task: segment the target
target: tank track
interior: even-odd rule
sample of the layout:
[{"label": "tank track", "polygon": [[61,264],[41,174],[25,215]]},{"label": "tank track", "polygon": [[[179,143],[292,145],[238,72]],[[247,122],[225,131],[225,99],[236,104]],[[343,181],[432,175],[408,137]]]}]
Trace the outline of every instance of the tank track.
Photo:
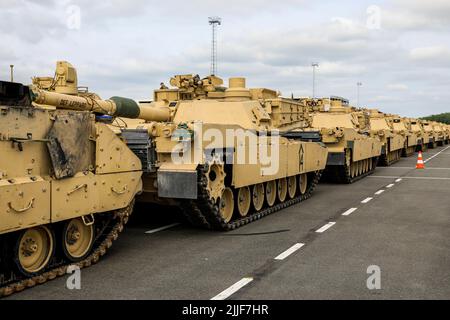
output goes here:
[{"label": "tank track", "polygon": [[65,275],[69,266],[78,266],[80,269],[89,267],[93,264],[97,263],[101,257],[105,255],[106,251],[112,246],[113,241],[117,240],[118,236],[122,232],[124,227],[133,211],[134,203],[134,199],[128,206],[122,209],[112,211],[100,214],[104,217],[107,217],[106,222],[102,227],[95,240],[93,249],[91,254],[81,261],[75,263],[64,260],[51,264],[44,273],[29,278],[13,273],[9,280],[0,282],[0,298],[16,293]]},{"label": "tank track", "polygon": [[367,176],[373,174],[376,168],[378,161],[378,157],[373,157],[373,168],[370,170],[358,176],[351,178],[350,168],[348,165],[338,166],[330,166],[326,168],[326,178],[325,176],[326,181],[336,183],[340,183],[351,184],[362,179]]},{"label": "tank track", "polygon": [[412,156],[415,152],[417,148],[417,146],[413,146],[411,147],[407,147],[402,150],[402,157],[408,157]]},{"label": "tank track", "polygon": [[308,174],[308,184],[306,192],[304,194],[277,204],[271,207],[266,207],[257,212],[250,213],[245,217],[233,220],[228,223],[221,217],[217,203],[210,199],[206,188],[207,182],[206,174],[207,170],[207,166],[202,166],[199,168],[198,191],[198,200],[186,200],[183,204],[183,213],[187,219],[193,226],[198,227],[215,230],[230,231],[260,219],[275,212],[303,201],[311,197],[312,193],[316,187],[322,175],[322,171],[316,171]]},{"label": "tank track", "polygon": [[[387,154],[384,154],[380,156],[378,162],[378,166],[389,166],[397,162],[401,159],[401,155],[403,152],[403,148],[399,155],[397,159],[393,158],[395,159],[388,160]],[[390,153],[394,154],[396,152],[394,151]]]}]

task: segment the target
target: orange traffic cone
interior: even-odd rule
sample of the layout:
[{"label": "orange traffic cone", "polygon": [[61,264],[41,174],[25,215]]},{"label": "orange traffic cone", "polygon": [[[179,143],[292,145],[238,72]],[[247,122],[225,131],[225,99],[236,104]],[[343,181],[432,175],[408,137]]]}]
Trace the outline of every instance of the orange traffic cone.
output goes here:
[{"label": "orange traffic cone", "polygon": [[423,152],[419,151],[418,158],[416,166],[416,169],[425,169],[424,163],[422,155],[422,153]]}]

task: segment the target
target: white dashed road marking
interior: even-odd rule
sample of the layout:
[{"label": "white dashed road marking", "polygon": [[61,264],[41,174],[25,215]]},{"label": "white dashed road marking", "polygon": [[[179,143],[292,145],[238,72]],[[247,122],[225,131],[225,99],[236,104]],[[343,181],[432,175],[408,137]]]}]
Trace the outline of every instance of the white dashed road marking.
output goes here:
[{"label": "white dashed road marking", "polygon": [[[392,166],[390,167],[383,167],[382,170],[391,169],[408,169],[412,170],[416,168],[414,167],[400,167]],[[436,168],[432,167],[434,168],[426,168],[423,170],[450,170],[450,168]]]},{"label": "white dashed road marking", "polygon": [[[440,177],[413,177],[403,176],[402,179],[410,179],[429,180],[450,180],[450,178]],[[381,176],[372,175],[367,177],[368,178],[376,178],[391,179],[395,179],[400,177],[396,176]]]},{"label": "white dashed road marking", "polygon": [[155,229],[151,230],[145,232],[145,234],[150,234],[165,230],[176,226],[181,224],[179,223],[175,223],[173,224],[172,224],[165,226]]},{"label": "white dashed road marking", "polygon": [[[246,277],[237,282],[214,297],[210,300],[224,300],[232,295],[254,280],[250,277]],[[379,176],[373,175],[369,178],[378,178],[395,179],[396,183],[400,182],[404,179],[420,179],[443,180],[450,180],[450,178],[428,177],[403,177],[401,178],[397,176]],[[300,249],[306,244],[303,243],[297,243],[274,258],[276,260],[283,260],[285,259]],[[322,233],[334,226],[337,222],[329,222],[315,231],[318,233]],[[170,225],[144,232],[148,234],[157,232],[179,225],[179,223],[175,223]],[[450,146],[423,161],[426,163],[445,151],[450,148]],[[346,217],[354,212],[359,208],[351,208],[341,214]],[[361,203],[365,204],[369,202],[374,198],[369,197],[361,201]],[[387,190],[381,189],[374,193],[378,196]],[[415,168],[403,167],[392,167],[390,168],[405,169],[413,169]],[[449,168],[429,168],[436,170],[448,170]],[[395,184],[391,183],[385,187],[388,188],[392,188]]]},{"label": "white dashed road marking", "polygon": [[318,233],[322,233],[324,232],[336,224],[336,222],[330,222],[328,223],[317,230],[315,231]]},{"label": "white dashed road marking", "polygon": [[369,197],[367,198],[362,201],[360,202],[364,204],[365,204],[369,202],[374,198],[371,197]]},{"label": "white dashed road marking", "polygon": [[352,213],[358,209],[356,208],[351,208],[349,209],[342,214],[343,216],[347,216],[351,214]]},{"label": "white dashed road marking", "polygon": [[253,278],[247,277],[249,278],[244,278],[239,281],[220,293],[211,299],[212,300],[224,300],[226,299],[235,293],[248,284],[253,281]]},{"label": "white dashed road marking", "polygon": [[283,260],[301,248],[306,244],[303,243],[297,243],[291,247],[276,257],[275,256],[275,260]]}]

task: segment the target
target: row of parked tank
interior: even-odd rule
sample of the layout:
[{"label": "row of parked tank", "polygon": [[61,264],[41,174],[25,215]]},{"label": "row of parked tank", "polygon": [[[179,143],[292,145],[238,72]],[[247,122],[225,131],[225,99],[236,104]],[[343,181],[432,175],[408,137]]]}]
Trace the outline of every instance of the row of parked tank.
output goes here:
[{"label": "row of parked tank", "polygon": [[[345,99],[337,97],[319,99],[303,98],[284,98],[276,91],[264,88],[247,89],[244,78],[231,78],[227,88],[217,76],[178,75],[170,79],[171,89],[163,84],[154,93],[152,101],[136,101],[118,96],[105,100],[83,87],[78,87],[76,70],[69,63],[62,61],[57,63],[55,77],[36,77],[30,86],[0,81],[0,296],[8,295],[65,274],[69,265],[86,267],[98,261],[123,229],[136,201],[179,207],[189,222],[196,226],[218,230],[233,230],[286,207],[308,199],[320,180],[351,183],[373,172],[377,165],[390,165],[402,157],[449,142],[450,130],[446,125],[387,114],[374,110],[352,108]],[[276,165],[269,167],[264,154],[270,154]],[[156,210],[147,214],[164,214],[164,210]],[[217,137],[229,137],[223,141]]]},{"label": "row of parked tank", "polygon": [[384,113],[376,109],[356,108],[349,106],[348,101],[338,96],[325,99],[304,99],[312,112],[312,127],[321,130],[322,141],[326,144],[329,150],[327,165],[325,172],[329,178],[335,181],[350,183],[372,172],[376,166],[388,166],[396,162],[402,157],[408,157],[418,151],[422,151],[449,143],[450,135],[450,126],[446,124],[418,119],[402,117],[398,115]]}]

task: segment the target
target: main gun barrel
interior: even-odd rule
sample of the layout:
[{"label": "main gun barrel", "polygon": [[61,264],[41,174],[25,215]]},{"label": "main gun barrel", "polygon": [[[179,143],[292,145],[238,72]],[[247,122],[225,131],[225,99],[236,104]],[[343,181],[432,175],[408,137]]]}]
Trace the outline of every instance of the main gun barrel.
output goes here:
[{"label": "main gun barrel", "polygon": [[76,96],[46,91],[40,89],[32,88],[32,99],[35,103],[39,104],[52,106],[61,109],[67,109],[83,111],[89,111],[112,116],[136,119],[140,119],[148,121],[168,121],[170,118],[170,109],[167,107],[159,107],[151,104],[147,106],[143,106],[131,99],[120,97],[112,97],[107,100],[94,99],[94,98],[87,96]]}]

